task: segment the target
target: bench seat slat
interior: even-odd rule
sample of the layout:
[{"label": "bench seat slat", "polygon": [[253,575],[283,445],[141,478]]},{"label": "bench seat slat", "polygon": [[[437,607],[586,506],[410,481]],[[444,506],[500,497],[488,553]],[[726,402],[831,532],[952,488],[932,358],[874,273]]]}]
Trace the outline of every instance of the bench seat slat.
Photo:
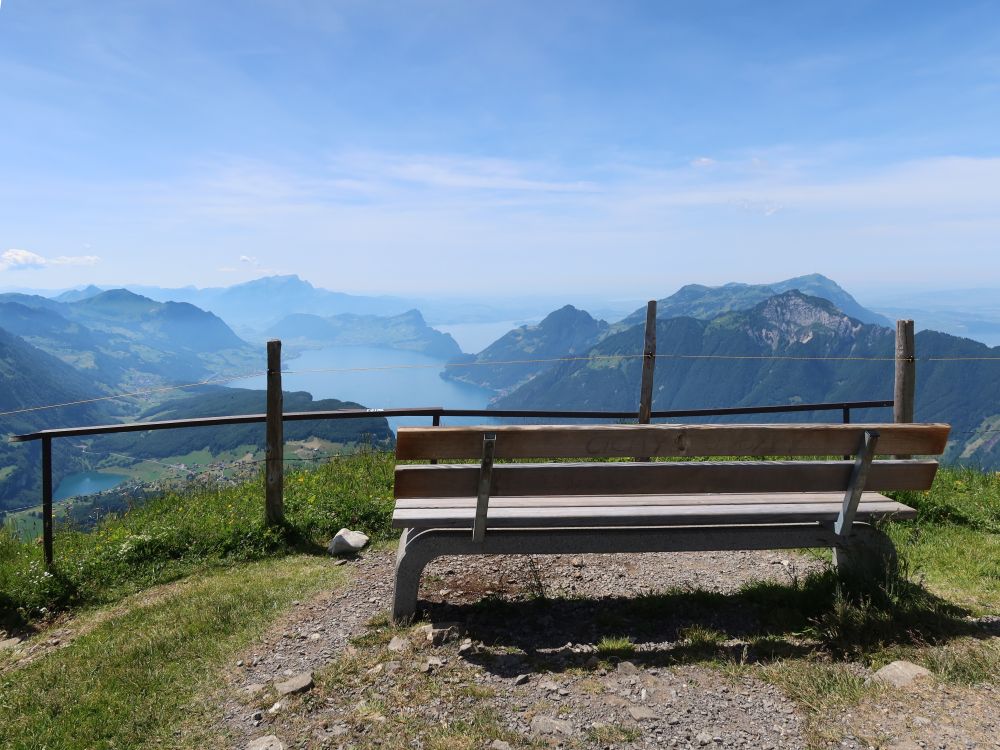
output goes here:
[{"label": "bench seat slat", "polygon": [[[703,462],[506,464],[493,467],[491,497],[542,495],[621,495],[675,493],[731,493],[818,492],[842,491],[849,484],[853,463],[842,461],[735,461]],[[466,464],[398,465],[395,470],[395,497],[462,497],[476,495],[480,467]],[[875,491],[894,489],[923,490],[930,488],[937,469],[937,462],[930,460],[878,461],[872,464],[865,489]]]},{"label": "bench seat slat", "polygon": [[[593,496],[515,496],[491,498],[490,507],[522,508],[543,506],[554,508],[564,507],[673,506],[770,504],[843,503],[843,493],[805,493],[790,492],[786,493],[751,494],[745,493],[719,494],[681,494]],[[475,508],[477,498],[467,497],[407,498],[396,500],[396,508],[411,510],[426,508],[444,509],[449,508]],[[860,502],[892,502],[891,498],[876,492],[864,492]]]},{"label": "bench seat slat", "polygon": [[[489,507],[487,528],[554,528],[632,526],[722,526],[753,524],[823,522],[835,522],[841,508],[841,502],[811,503],[765,503],[734,505],[649,505],[581,507],[549,507],[542,505],[534,507]],[[396,508],[391,525],[396,528],[472,528],[476,508],[471,506],[466,508]],[[856,515],[857,520],[891,517],[902,520],[915,518],[916,512],[907,506],[893,501],[861,502]]]},{"label": "bench seat slat", "polygon": [[652,456],[661,457],[846,455],[855,453],[866,428],[880,431],[878,450],[879,455],[939,455],[944,451],[950,427],[944,424],[745,424],[699,425],[658,424],[654,425],[531,425],[472,427],[400,427],[397,438],[397,458],[401,460],[445,459],[473,459],[481,456],[483,432],[497,432],[496,458],[571,458]]}]

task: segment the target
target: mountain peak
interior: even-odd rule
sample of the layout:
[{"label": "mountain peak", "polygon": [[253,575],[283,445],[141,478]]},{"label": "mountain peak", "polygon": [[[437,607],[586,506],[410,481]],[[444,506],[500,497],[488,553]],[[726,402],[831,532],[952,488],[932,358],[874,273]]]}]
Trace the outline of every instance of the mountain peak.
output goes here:
[{"label": "mountain peak", "polygon": [[864,324],[848,316],[827,300],[805,294],[795,289],[765,299],[746,314],[753,338],[775,349],[793,343],[806,344],[819,334],[831,334],[840,338],[853,338]]}]

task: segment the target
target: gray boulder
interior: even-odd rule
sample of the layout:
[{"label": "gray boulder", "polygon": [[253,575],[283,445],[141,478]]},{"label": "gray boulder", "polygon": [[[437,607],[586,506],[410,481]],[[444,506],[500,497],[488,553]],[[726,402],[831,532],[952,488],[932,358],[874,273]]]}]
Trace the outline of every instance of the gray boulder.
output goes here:
[{"label": "gray boulder", "polygon": [[899,688],[907,687],[917,680],[930,678],[932,674],[929,670],[911,662],[902,660],[898,660],[884,666],[875,673],[872,678],[873,681]]}]

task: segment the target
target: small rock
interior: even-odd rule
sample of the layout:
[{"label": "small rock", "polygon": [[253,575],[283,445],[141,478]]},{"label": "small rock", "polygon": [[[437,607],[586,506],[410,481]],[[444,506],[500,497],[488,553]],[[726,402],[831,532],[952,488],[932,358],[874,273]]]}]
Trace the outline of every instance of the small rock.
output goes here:
[{"label": "small rock", "polygon": [[489,746],[489,750],[511,750],[511,746],[508,742],[497,739],[492,742]]},{"label": "small rock", "polygon": [[899,688],[907,687],[917,680],[931,677],[931,672],[925,668],[911,662],[902,660],[896,660],[876,671],[872,678],[873,681]]},{"label": "small rock", "polygon": [[21,640],[17,637],[13,637],[0,641],[0,651],[8,649],[12,649],[16,647],[20,644]]},{"label": "small rock", "polygon": [[711,744],[713,741],[713,736],[709,733],[705,732],[701,732],[696,735],[696,740],[700,746],[705,746]]},{"label": "small rock", "polygon": [[243,690],[247,695],[252,696],[258,695],[260,693],[267,687],[263,684],[257,683],[253,683],[245,686]]},{"label": "small rock", "polygon": [[466,637],[458,647],[458,654],[462,655],[466,653],[475,653],[475,652],[472,640]]},{"label": "small rock", "polygon": [[617,666],[617,673],[624,675],[637,675],[640,671],[638,667],[633,663],[629,661],[622,661]]},{"label": "small rock", "polygon": [[328,544],[328,552],[333,555],[352,553],[359,551],[368,543],[369,537],[361,532],[353,531],[343,527]]},{"label": "small rock", "polygon": [[399,636],[395,636],[390,641],[387,647],[390,652],[401,652],[409,650],[411,644],[409,640]]},{"label": "small rock", "polygon": [[311,641],[315,641],[319,640],[321,636],[318,632],[313,632],[307,637]]},{"label": "small rock", "polygon": [[292,676],[288,680],[274,684],[279,695],[283,696],[305,692],[309,690],[314,686],[313,675],[309,671]]},{"label": "small rock", "polygon": [[557,734],[568,735],[572,734],[572,725],[567,721],[548,716],[536,715],[531,722],[531,733],[538,735],[553,735]]},{"label": "small rock", "polygon": [[283,709],[283,705],[280,701],[274,703],[267,711],[268,715],[273,716],[277,714]]},{"label": "small rock", "polygon": [[456,639],[462,635],[463,627],[459,622],[445,622],[440,624],[431,625],[427,632],[426,639],[434,645],[441,645],[448,641]]},{"label": "small rock", "polygon": [[584,567],[584,562],[581,558],[575,557],[571,561],[571,565],[576,568],[580,568]]},{"label": "small rock", "polygon": [[651,709],[647,707],[639,705],[629,705],[627,711],[636,721],[642,721],[653,720],[659,718],[657,713]]},{"label": "small rock", "polygon": [[527,673],[518,675],[514,679],[514,685],[522,685],[528,683],[529,679],[529,675]]},{"label": "small rock", "polygon": [[268,735],[251,741],[247,746],[246,750],[285,750],[285,745],[274,735]]},{"label": "small rock", "polygon": [[540,689],[552,692],[559,690],[559,685],[550,679],[546,679],[539,682],[538,685]]}]

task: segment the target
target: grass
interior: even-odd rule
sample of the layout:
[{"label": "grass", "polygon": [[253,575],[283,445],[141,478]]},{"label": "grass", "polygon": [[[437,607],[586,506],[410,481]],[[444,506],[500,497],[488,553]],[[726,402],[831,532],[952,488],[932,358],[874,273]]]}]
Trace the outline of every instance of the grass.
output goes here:
[{"label": "grass", "polygon": [[[0,677],[0,747],[10,750],[81,748],[190,747],[190,738],[182,739],[174,732],[183,717],[212,711],[199,703],[199,697],[211,692],[221,666],[255,638],[292,601],[343,581],[347,574],[327,560],[301,555],[194,576],[165,590],[162,595],[121,609],[121,614],[104,619],[65,646],[27,665]],[[221,746],[222,742],[210,742],[207,746]],[[211,726],[207,716],[202,725]],[[200,733],[211,735],[210,727]]]},{"label": "grass", "polygon": [[198,571],[288,554],[295,551],[320,552],[331,536],[344,526],[364,531],[376,540],[390,537],[391,496],[393,460],[391,454],[364,452],[310,469],[286,473],[284,527],[266,527],[263,517],[263,477],[237,486],[197,486],[188,490],[167,493],[119,517],[106,519],[94,530],[87,533],[63,526],[56,526],[53,569],[45,572],[39,544],[20,541],[9,529],[0,529],[0,628],[19,629],[62,610],[113,602],[144,588],[177,580]]}]

